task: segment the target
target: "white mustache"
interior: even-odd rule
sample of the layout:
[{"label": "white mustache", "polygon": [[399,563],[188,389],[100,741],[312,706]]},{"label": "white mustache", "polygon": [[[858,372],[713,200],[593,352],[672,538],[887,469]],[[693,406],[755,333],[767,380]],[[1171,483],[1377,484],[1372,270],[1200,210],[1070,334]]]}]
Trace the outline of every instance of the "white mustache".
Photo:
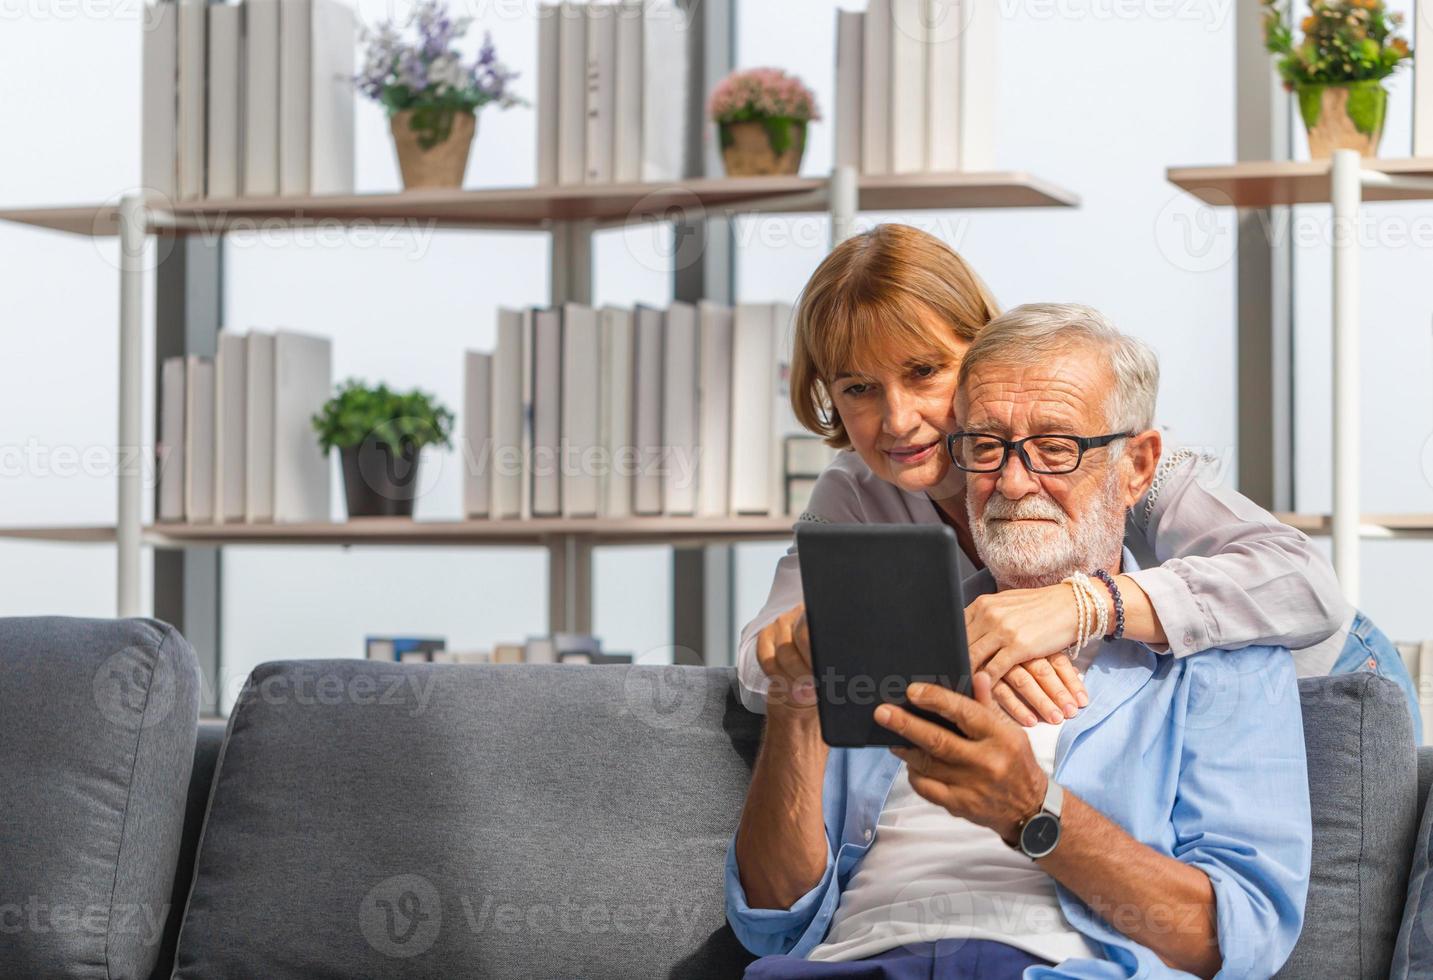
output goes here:
[{"label": "white mustache", "polygon": [[1014,501],[997,494],[990,497],[987,501],[982,519],[987,523],[996,520],[1021,520],[1040,519],[1054,521],[1063,527],[1067,522],[1067,515],[1050,498],[1035,496],[1027,496]]}]

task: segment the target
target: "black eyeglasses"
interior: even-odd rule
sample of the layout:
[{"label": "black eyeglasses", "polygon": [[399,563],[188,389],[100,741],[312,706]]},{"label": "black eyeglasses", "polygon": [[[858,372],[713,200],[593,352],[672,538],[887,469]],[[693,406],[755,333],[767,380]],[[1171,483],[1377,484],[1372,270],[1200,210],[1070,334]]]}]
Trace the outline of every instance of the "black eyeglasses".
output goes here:
[{"label": "black eyeglasses", "polygon": [[1016,453],[1027,470],[1041,475],[1058,475],[1071,473],[1079,467],[1087,450],[1106,446],[1118,439],[1131,437],[1135,433],[1117,433],[1091,437],[1060,434],[1033,435],[1016,440],[1007,440],[991,434],[975,432],[956,432],[946,436],[946,447],[952,463],[965,472],[986,473],[997,472],[1003,469],[1012,451]]}]

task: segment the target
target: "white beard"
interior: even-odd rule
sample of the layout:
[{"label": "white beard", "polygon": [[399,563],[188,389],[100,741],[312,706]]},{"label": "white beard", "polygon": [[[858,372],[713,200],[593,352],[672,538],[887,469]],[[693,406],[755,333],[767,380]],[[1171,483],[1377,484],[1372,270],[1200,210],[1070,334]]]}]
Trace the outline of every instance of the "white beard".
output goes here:
[{"label": "white beard", "polygon": [[[1074,521],[1044,492],[1012,501],[996,492],[986,500],[983,514],[975,513],[973,499],[967,496],[967,513],[977,552],[1001,588],[1037,588],[1055,584],[1075,572],[1118,564],[1124,535],[1125,515],[1118,488],[1118,468],[1111,466],[1105,485],[1097,492],[1088,510]],[[1010,523],[1011,519],[1041,519],[1050,523]]]}]

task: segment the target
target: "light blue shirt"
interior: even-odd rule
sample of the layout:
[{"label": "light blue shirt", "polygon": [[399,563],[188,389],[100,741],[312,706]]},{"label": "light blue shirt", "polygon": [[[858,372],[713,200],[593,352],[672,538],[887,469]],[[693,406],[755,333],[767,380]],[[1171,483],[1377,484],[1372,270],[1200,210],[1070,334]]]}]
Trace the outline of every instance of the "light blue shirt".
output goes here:
[{"label": "light blue shirt", "polygon": [[[1311,822],[1301,708],[1292,658],[1287,649],[1263,646],[1211,651],[1184,658],[1156,654],[1143,644],[1127,640],[1102,644],[1084,674],[1091,703],[1063,726],[1057,745],[1053,775],[1060,784],[1154,850],[1203,870],[1213,883],[1223,978],[1269,978],[1290,954],[1301,929],[1311,861]],[[902,761],[883,747],[830,750],[823,785],[823,813],[829,846],[823,879],[788,909],[750,908],[738,876],[733,835],[726,858],[726,915],[736,935],[752,953],[805,956],[825,938],[843,891],[874,840],[878,819]],[[1187,977],[1108,924],[1101,909],[1088,906],[1065,887],[1057,886],[1060,905],[1070,925],[1091,940],[1103,959],[1072,959],[1053,967],[1030,967],[1025,980],[1052,978]],[[967,600],[996,590],[987,571],[965,582]],[[1158,920],[1178,929],[1173,909]],[[1126,549],[1123,569],[1137,567]]]}]

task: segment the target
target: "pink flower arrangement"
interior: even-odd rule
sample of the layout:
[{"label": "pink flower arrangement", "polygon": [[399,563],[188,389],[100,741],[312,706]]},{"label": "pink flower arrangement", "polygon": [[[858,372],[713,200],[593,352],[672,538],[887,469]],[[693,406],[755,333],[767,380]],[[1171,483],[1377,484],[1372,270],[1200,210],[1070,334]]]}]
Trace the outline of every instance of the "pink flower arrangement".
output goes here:
[{"label": "pink flower arrangement", "polygon": [[805,122],[821,119],[814,95],[797,77],[777,68],[756,68],[734,72],[718,84],[711,94],[708,107],[711,118],[719,124],[777,118]]}]

